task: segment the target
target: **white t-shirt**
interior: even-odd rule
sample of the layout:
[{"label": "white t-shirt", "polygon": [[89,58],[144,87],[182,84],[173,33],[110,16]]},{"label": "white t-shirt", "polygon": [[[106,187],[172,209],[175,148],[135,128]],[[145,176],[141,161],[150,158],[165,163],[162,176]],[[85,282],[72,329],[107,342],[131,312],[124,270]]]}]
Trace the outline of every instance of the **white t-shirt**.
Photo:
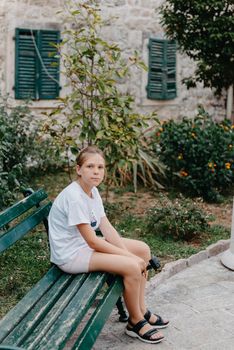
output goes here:
[{"label": "white t-shirt", "polygon": [[80,247],[89,246],[80,233],[76,225],[83,223],[89,224],[95,231],[99,226],[101,217],[105,216],[102,200],[96,187],[92,188],[92,198],[87,195],[76,181],[74,181],[63,190],[57,197],[53,203],[49,216],[49,237],[51,256],[51,262],[60,265],[67,263],[76,255]]}]

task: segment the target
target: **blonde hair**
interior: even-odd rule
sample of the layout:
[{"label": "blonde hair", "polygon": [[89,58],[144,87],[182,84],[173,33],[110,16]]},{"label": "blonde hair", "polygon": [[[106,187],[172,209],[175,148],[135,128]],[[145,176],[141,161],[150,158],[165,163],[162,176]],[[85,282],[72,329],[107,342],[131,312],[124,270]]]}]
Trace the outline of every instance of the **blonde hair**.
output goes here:
[{"label": "blonde hair", "polygon": [[80,166],[81,167],[86,160],[88,154],[98,154],[105,160],[104,154],[103,153],[98,147],[94,146],[86,146],[88,147],[83,148],[79,153],[76,159],[76,164]]}]

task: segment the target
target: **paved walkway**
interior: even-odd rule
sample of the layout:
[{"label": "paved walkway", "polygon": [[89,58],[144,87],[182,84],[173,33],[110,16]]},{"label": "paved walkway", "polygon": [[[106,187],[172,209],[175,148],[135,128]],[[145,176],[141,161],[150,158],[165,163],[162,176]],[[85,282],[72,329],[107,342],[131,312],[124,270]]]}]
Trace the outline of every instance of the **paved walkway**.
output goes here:
[{"label": "paved walkway", "polygon": [[[118,318],[115,310],[112,314],[95,344],[92,350],[144,350],[148,349],[169,350],[234,350],[234,271],[229,270],[221,264],[220,260],[221,254],[207,258],[188,267],[159,283],[157,282],[165,275],[165,271],[152,278],[148,286],[147,303],[152,311],[156,311],[170,320],[170,324],[168,328],[163,330],[165,338],[161,344],[145,344],[124,334],[124,330],[125,324],[118,323]],[[170,271],[173,270],[173,266],[171,266]]]}]

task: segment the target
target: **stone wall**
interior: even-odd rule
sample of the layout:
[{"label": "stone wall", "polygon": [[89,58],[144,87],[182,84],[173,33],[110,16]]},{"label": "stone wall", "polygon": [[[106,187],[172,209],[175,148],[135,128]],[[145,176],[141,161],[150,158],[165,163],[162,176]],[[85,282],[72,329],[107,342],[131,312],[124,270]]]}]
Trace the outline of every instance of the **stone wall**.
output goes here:
[{"label": "stone wall", "polygon": [[[14,33],[16,27],[40,29],[63,29],[62,23],[56,12],[63,6],[64,0],[0,0],[0,90],[3,94],[8,93],[14,95],[13,87],[14,85]],[[137,50],[141,55],[146,64],[148,63],[148,50],[147,46],[149,37],[164,38],[164,33],[160,25],[159,8],[163,0],[99,0],[105,18],[109,18],[112,16],[118,17],[111,21],[111,25],[103,29],[103,36],[108,40],[117,42],[123,50],[126,57],[130,56],[133,51]],[[204,105],[205,109],[209,112],[217,119],[223,118],[225,114],[224,105],[224,100],[217,100],[210,89],[204,89],[201,84],[198,88],[187,90],[185,86],[181,84],[181,79],[189,75],[195,69],[195,65],[186,57],[178,53],[177,58],[177,87],[178,95],[176,99],[165,101],[154,101],[146,98],[147,73],[136,69],[132,71],[131,78],[124,82],[122,87],[124,90],[130,92],[135,98],[137,110],[144,113],[156,111],[161,119],[172,118],[178,118],[185,115],[192,116],[196,114],[198,104]],[[39,111],[53,107],[54,101],[38,101],[33,103],[33,108]],[[64,85],[64,77],[60,83]],[[61,94],[65,94],[65,90],[62,90]]]}]

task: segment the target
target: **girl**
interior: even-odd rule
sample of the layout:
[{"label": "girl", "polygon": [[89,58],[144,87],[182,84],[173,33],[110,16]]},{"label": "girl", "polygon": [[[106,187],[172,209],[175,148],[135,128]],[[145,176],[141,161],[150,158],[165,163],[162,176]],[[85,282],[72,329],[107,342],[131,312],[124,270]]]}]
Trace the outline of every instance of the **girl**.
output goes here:
[{"label": "girl", "polygon": [[[51,251],[51,261],[57,265],[65,272],[74,274],[95,271],[101,271],[121,275],[124,283],[124,300],[129,313],[129,320],[125,331],[127,335],[139,338],[142,342],[155,343],[162,341],[163,335],[156,328],[166,328],[169,322],[163,320],[160,316],[153,314],[145,307],[145,287],[147,276],[146,267],[151,255],[148,245],[140,241],[120,237],[116,230],[111,224],[105,214],[102,201],[97,188],[104,178],[105,168],[105,162],[103,154],[99,149],[93,146],[89,146],[81,151],[77,158],[77,180],[68,185],[58,196],[55,200],[49,214],[49,236]],[[95,231],[99,227],[105,239],[96,236]]]}]

